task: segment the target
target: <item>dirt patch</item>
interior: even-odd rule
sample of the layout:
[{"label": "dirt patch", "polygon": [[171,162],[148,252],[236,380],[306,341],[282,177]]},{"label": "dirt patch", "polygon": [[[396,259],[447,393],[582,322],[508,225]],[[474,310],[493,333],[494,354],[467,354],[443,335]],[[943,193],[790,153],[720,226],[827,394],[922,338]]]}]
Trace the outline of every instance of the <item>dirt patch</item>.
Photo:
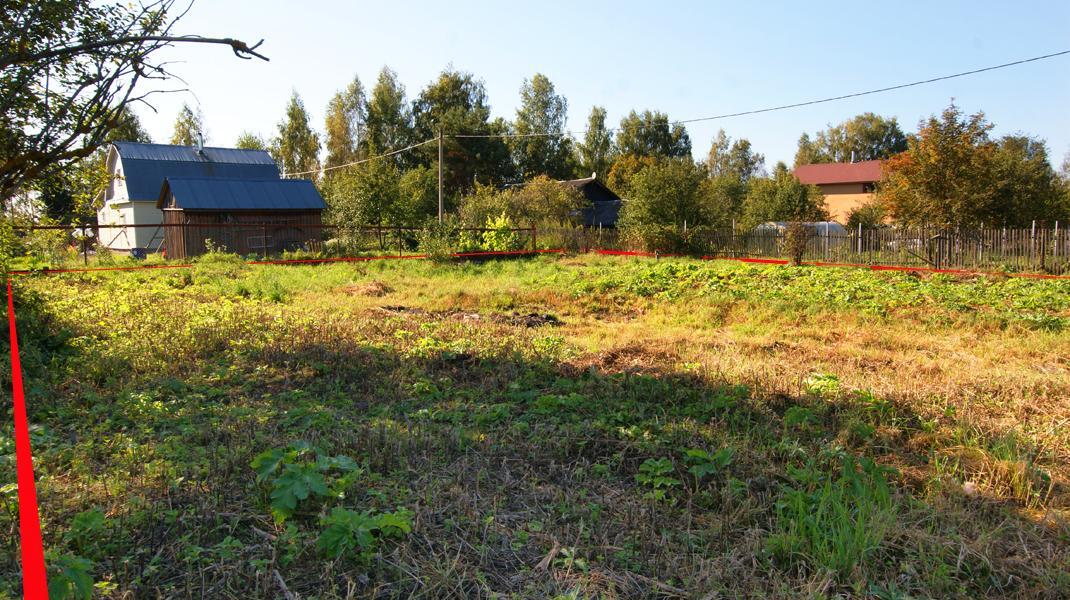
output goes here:
[{"label": "dirt patch", "polygon": [[427,313],[423,309],[403,306],[399,305],[387,305],[378,307],[378,310],[385,313],[397,315],[401,314],[422,315]]},{"label": "dirt patch", "polygon": [[374,281],[359,283],[353,283],[339,288],[339,291],[348,295],[355,296],[381,297],[393,292],[393,289],[381,282],[372,280]]},{"label": "dirt patch", "polygon": [[652,373],[663,373],[670,372],[679,361],[679,355],[674,351],[647,345],[633,344],[628,344],[576,359],[568,365],[580,371],[593,368],[605,372]]},{"label": "dirt patch", "polygon": [[509,325],[530,328],[534,328],[546,326],[562,326],[562,321],[554,315],[549,313],[520,313],[516,312],[507,315],[494,313],[486,314],[464,311],[451,311],[443,315],[449,318],[465,322],[484,322]]}]

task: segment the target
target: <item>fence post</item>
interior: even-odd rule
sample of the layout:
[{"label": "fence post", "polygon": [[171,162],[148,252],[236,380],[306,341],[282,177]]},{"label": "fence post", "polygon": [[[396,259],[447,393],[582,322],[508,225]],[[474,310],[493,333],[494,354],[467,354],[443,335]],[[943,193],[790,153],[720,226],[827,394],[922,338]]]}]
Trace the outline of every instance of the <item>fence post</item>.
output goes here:
[{"label": "fence post", "polygon": [[82,229],[82,245],[84,264],[86,266],[88,266],[88,261],[87,238],[87,231],[86,226],[83,222]]},{"label": "fence post", "polygon": [[533,224],[531,227],[532,249],[532,253],[537,253],[537,235],[536,226]]},{"label": "fence post", "polygon": [[399,252],[399,257],[403,256],[402,239],[402,231],[400,226],[398,226],[397,231],[398,246]]},{"label": "fence post", "polygon": [[267,257],[267,227],[266,222],[262,222],[262,255],[265,260]]}]

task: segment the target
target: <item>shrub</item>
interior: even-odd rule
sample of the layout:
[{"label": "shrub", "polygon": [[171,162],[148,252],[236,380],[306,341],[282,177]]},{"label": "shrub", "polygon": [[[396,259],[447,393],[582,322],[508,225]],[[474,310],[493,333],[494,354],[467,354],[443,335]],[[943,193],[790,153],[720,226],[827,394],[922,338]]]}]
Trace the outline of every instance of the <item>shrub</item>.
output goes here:
[{"label": "shrub", "polygon": [[789,223],[784,233],[784,251],[789,260],[792,265],[797,266],[801,265],[810,238],[813,234],[812,229],[801,222],[794,221]]},{"label": "shrub", "polygon": [[503,212],[500,216],[492,219],[488,218],[486,225],[487,230],[482,234],[483,245],[486,250],[497,252],[506,252],[520,250],[523,246],[523,241],[520,236],[513,221]]}]

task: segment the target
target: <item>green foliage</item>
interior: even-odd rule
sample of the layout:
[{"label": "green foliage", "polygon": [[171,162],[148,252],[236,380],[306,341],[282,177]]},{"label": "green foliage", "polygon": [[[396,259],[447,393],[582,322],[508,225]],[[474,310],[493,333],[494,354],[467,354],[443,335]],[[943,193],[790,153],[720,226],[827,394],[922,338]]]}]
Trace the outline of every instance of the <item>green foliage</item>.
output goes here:
[{"label": "green foliage", "polygon": [[[377,81],[367,102],[364,142],[367,148],[367,154],[373,155],[403,148],[411,143],[413,136],[412,114],[405,97],[405,88],[399,81],[395,72],[384,66],[380,72]],[[409,158],[403,153],[393,159],[396,165],[401,166]]]},{"label": "green foliage", "polygon": [[247,131],[242,131],[236,139],[234,143],[234,148],[253,150],[268,150],[270,145],[260,136],[254,133]]},{"label": "green foliage", "polygon": [[854,162],[889,158],[908,149],[907,138],[894,117],[888,119],[870,112],[866,112],[817,133],[813,139],[805,132],[799,140],[794,165],[799,165],[819,163]]},{"label": "green foliage", "polygon": [[553,180],[545,176],[540,176],[522,185],[499,189],[493,186],[476,184],[473,193],[462,198],[459,211],[461,221],[470,227],[481,227],[488,221],[504,214],[515,222],[528,226],[544,223],[559,227],[573,222],[585,202],[581,194],[574,188]]},{"label": "green foliage", "polygon": [[329,176],[325,184],[326,199],[329,210],[329,217],[332,222],[343,227],[384,226],[406,225],[409,221],[405,204],[401,203],[400,174],[395,166],[388,161],[374,160],[357,166],[344,169]]},{"label": "green foliage", "polygon": [[806,429],[818,422],[817,417],[810,408],[799,406],[791,406],[785,413],[783,419],[785,425],[789,427],[794,427],[802,429]]},{"label": "green foliage", "polygon": [[487,220],[485,227],[489,230],[482,233],[483,246],[486,250],[500,252],[520,250],[525,242],[515,229],[515,223],[503,213],[496,218]]},{"label": "green foliage", "polygon": [[362,157],[362,152],[365,146],[363,125],[366,118],[366,101],[363,87],[358,76],[353,79],[345,89],[336,93],[329,102],[325,120],[326,146],[327,155],[324,165],[326,169],[353,162]]},{"label": "green foliage", "polygon": [[872,229],[883,225],[888,216],[887,208],[880,201],[874,201],[855,207],[849,211],[846,226],[851,232],[856,231],[860,226],[864,229]]},{"label": "green foliage", "polygon": [[[351,481],[362,473],[361,468],[350,458],[343,456],[334,457],[318,454],[314,461],[309,460],[311,451],[307,443],[302,442],[286,448],[276,448],[262,452],[255,457],[250,465],[257,475],[257,482],[270,484],[270,506],[273,517],[280,523],[293,516],[301,502],[311,497],[324,498],[340,494]],[[332,473],[343,473],[337,480],[329,482],[326,475]]]},{"label": "green foliage", "polygon": [[688,472],[694,476],[697,484],[707,477],[723,473],[733,460],[734,450],[726,447],[712,453],[702,449],[687,449],[684,454],[684,461],[688,468]]},{"label": "green foliage", "polygon": [[640,465],[635,478],[638,483],[649,488],[644,497],[657,501],[668,501],[671,490],[681,485],[681,481],[671,476],[674,472],[674,466],[670,458],[655,459],[651,458],[646,460]]},{"label": "green foliage", "polygon": [[442,224],[435,222],[430,223],[419,232],[418,243],[418,248],[421,253],[427,255],[431,261],[442,263],[451,259],[458,233],[458,225],[452,221],[447,221]]},{"label": "green foliage", "polygon": [[[538,73],[529,80],[525,80],[520,91],[520,105],[517,110],[514,130],[519,136],[508,140],[518,176],[523,179],[530,179],[539,176],[546,176],[557,179],[566,179],[573,173],[571,139],[565,133],[568,103],[562,95],[556,93],[553,83],[544,74]],[[529,134],[549,134],[533,136]]]},{"label": "green foliage", "polygon": [[[491,134],[508,132],[509,126],[503,119],[490,121],[490,109],[484,83],[471,74],[447,68],[420,93],[413,106],[413,114],[416,137],[422,140],[437,136],[440,130],[447,134]],[[513,175],[513,167],[509,150],[504,141],[498,137],[475,138],[457,138],[447,137],[444,141],[444,177],[446,189],[454,193],[465,193],[477,183],[500,183]],[[421,147],[422,163],[428,166],[435,165],[439,156],[435,144]]]},{"label": "green foliage", "polygon": [[776,504],[776,521],[774,531],[766,540],[766,550],[774,560],[788,564],[804,563],[815,569],[827,569],[844,578],[852,574],[855,568],[869,563],[871,555],[880,551],[895,526],[899,508],[885,479],[886,471],[867,458],[844,457],[839,475],[823,472],[812,462],[803,468],[789,467],[792,483],[784,486],[781,497]]},{"label": "green foliage", "polygon": [[183,103],[175,122],[173,126],[173,132],[169,142],[174,145],[191,146],[196,146],[201,136],[207,138],[203,114],[199,108],[195,112],[187,103]]},{"label": "green foliage", "polygon": [[639,113],[633,110],[621,120],[616,136],[616,145],[620,154],[641,157],[671,158],[690,159],[691,149],[691,142],[684,126],[679,124],[671,125],[666,114],[649,110]]},{"label": "green foliage", "polygon": [[604,180],[607,178],[615,159],[616,151],[612,136],[606,127],[606,111],[604,107],[594,106],[590,112],[583,142],[576,147],[582,176],[589,176],[593,173]]},{"label": "green foliage", "polygon": [[358,512],[336,506],[322,521],[324,528],[317,541],[317,546],[324,554],[333,559],[342,557],[355,550],[364,559],[375,553],[383,539],[401,538],[412,531],[412,513],[404,509],[400,509],[394,512],[374,513],[372,511]]},{"label": "green foliage", "polygon": [[712,178],[729,178],[745,185],[751,178],[761,176],[764,172],[765,159],[763,155],[753,151],[749,140],[743,138],[733,141],[727,136],[722,128],[718,133],[711,145],[706,164],[707,173]]},{"label": "green foliage", "polygon": [[318,156],[320,148],[319,135],[312,129],[310,117],[296,89],[292,94],[286,108],[284,119],[278,123],[276,135],[271,144],[271,152],[283,173],[289,174],[298,173],[305,173],[304,178],[315,179],[315,173],[320,167]]},{"label": "green foliage", "polygon": [[93,563],[87,559],[69,554],[50,554],[46,563],[49,567],[48,580],[48,596],[53,599],[60,600],[72,599],[87,600],[93,597]]},{"label": "green foliage", "polygon": [[650,250],[678,251],[683,249],[679,243],[666,247],[665,231],[683,230],[685,224],[691,228],[707,224],[709,219],[700,195],[700,188],[704,179],[702,171],[689,160],[665,160],[640,170],[632,179],[630,200],[622,206],[618,225],[624,236]]},{"label": "green foliage", "polygon": [[751,180],[744,202],[742,224],[745,229],[750,229],[766,222],[775,221],[799,221],[810,222],[827,220],[827,214],[824,208],[824,197],[815,186],[804,185],[781,163],[776,168],[772,177]]},{"label": "green foliage", "polygon": [[106,140],[110,131],[126,125],[127,103],[143,96],[135,88],[150,72],[153,79],[165,79],[170,75],[154,54],[165,45],[148,41],[135,44],[93,44],[127,36],[153,36],[170,29],[175,20],[168,13],[171,3],[157,3],[150,6],[111,2],[66,1],[62,2],[6,2],[0,10],[0,47],[4,48],[0,57],[0,107],[0,198],[6,199],[34,184],[34,180],[93,153]]}]

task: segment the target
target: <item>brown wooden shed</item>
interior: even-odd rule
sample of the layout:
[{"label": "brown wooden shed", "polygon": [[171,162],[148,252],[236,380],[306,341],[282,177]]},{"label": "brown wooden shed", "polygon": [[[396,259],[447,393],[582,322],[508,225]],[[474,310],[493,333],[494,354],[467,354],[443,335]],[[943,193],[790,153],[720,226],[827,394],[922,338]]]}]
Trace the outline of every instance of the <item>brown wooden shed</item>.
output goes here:
[{"label": "brown wooden shed", "polygon": [[206,178],[166,178],[156,205],[163,211],[164,249],[169,258],[186,258],[206,253],[209,244],[240,254],[269,254],[289,250],[316,248],[321,238],[322,213],[326,204],[310,180],[270,179],[260,180]]}]

